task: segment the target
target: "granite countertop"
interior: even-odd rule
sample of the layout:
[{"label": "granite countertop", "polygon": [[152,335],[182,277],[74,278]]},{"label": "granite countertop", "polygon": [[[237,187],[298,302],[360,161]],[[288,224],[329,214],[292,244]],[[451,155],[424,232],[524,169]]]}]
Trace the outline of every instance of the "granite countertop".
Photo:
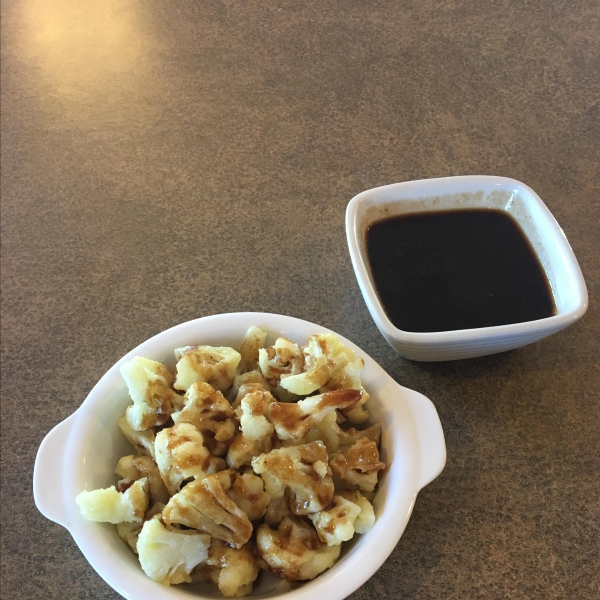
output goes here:
[{"label": "granite countertop", "polygon": [[[262,311],[287,314],[321,324],[354,341],[403,385],[428,395],[437,407],[446,437],[448,460],[444,472],[419,494],[409,525],[389,560],[351,599],[594,598],[600,597],[600,316],[596,299],[599,282],[600,28],[597,2],[415,2],[230,2],[24,0],[2,4],[2,504],[1,586],[3,599],[118,599],[88,564],[66,530],[42,517],[32,501],[32,474],[37,448],[48,431],[77,408],[98,379],[124,354],[155,333],[195,317],[231,311]],[[402,359],[385,343],[370,317],[353,274],[345,241],[344,212],[349,199],[364,189],[392,182],[460,174],[493,174],[519,179],[537,191],[560,223],[580,263],[590,294],[589,313],[572,327],[530,346],[501,355],[450,363],[419,364]]]}]

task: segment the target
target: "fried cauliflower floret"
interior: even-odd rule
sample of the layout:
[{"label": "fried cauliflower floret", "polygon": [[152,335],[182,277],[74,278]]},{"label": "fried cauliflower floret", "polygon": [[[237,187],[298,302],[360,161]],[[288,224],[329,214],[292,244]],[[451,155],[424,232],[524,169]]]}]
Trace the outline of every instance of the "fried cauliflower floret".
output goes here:
[{"label": "fried cauliflower floret", "polygon": [[377,446],[374,442],[363,436],[352,446],[347,451],[337,454],[331,459],[330,464],[333,473],[349,483],[356,485],[362,490],[369,492],[373,491],[377,484],[378,472],[385,468],[385,464],[379,460],[379,454]]},{"label": "fried cauliflower floret", "polygon": [[134,448],[139,455],[149,456],[155,459],[155,429],[151,428],[144,431],[136,431],[132,429],[127,420],[126,416],[124,416],[119,419],[117,423],[121,431],[127,440]]},{"label": "fried cauliflower floret", "polygon": [[266,341],[267,333],[256,326],[251,326],[247,331],[239,349],[241,359],[237,369],[239,373],[243,373],[256,370],[258,366],[259,349],[263,348]]},{"label": "fried cauliflower floret", "polygon": [[206,472],[207,475],[213,474],[228,468],[226,460],[220,457],[214,456],[211,455],[209,461],[209,466]]},{"label": "fried cauliflower floret", "polygon": [[244,466],[250,466],[253,458],[260,455],[271,451],[272,447],[271,438],[268,437],[262,440],[249,440],[240,432],[234,439],[227,451],[227,465],[231,468],[238,469]]},{"label": "fried cauliflower floret", "polygon": [[[339,389],[361,389],[362,385],[360,376],[361,372],[364,367],[364,361],[360,358],[354,359],[353,353],[348,349],[344,347],[350,353],[342,357],[338,355],[335,367],[331,371],[329,380],[320,389],[321,392]],[[344,364],[345,358],[353,357],[348,362]]]},{"label": "fried cauliflower floret", "polygon": [[[317,390],[328,391],[336,389],[360,387],[360,379],[357,386],[350,376],[352,369],[345,373],[344,369],[354,358],[353,351],[341,344],[334,334],[321,334],[310,336],[307,345],[302,349],[304,357],[304,371],[300,374],[284,375],[281,379],[281,386],[295,394],[304,395],[310,394]],[[326,386],[331,382],[331,387]]]},{"label": "fried cauliflower floret", "polygon": [[358,430],[352,427],[346,430],[339,429],[338,435],[340,443],[340,446],[349,447],[353,445],[358,441],[364,437],[373,442],[378,447],[380,442],[381,434],[381,423],[377,423],[363,430]]},{"label": "fried cauliflower floret", "polygon": [[235,376],[237,367],[241,359],[240,354],[232,348],[226,347],[198,346],[188,346],[174,350],[177,361],[176,370],[175,389],[187,391],[194,382],[206,382],[219,391],[223,391],[230,387]]},{"label": "fried cauliflower floret", "polygon": [[339,495],[335,495],[330,506],[325,510],[308,516],[315,527],[320,540],[330,546],[335,546],[351,539],[355,532],[354,523],[361,511],[359,506]]},{"label": "fried cauliflower floret", "polygon": [[207,559],[210,542],[210,536],[194,531],[178,530],[165,525],[158,516],[145,522],[138,538],[137,549],[141,566],[145,573],[153,580],[165,585],[173,585],[191,581],[190,572],[200,563]]},{"label": "fried cauliflower floret", "polygon": [[257,549],[261,557],[274,573],[285,579],[292,580],[311,580],[332,566],[340,555],[341,545],[328,546],[320,541],[315,530],[305,522],[295,517],[286,517],[281,523],[277,530],[271,529],[267,524],[263,524],[258,528],[257,537]]},{"label": "fried cauliflower floret", "polygon": [[192,573],[193,579],[199,578],[209,583],[217,584],[222,594],[227,597],[242,597],[252,592],[252,584],[256,580],[259,571],[253,552],[253,546],[250,542],[238,549],[234,549],[221,540],[212,540],[209,550],[208,559]]},{"label": "fried cauliflower floret", "polygon": [[149,500],[151,504],[160,503],[165,504],[169,498],[169,494],[162,479],[158,468],[155,462],[149,456],[139,456],[129,455],[121,458],[117,464],[115,472],[120,478],[135,481],[147,477],[149,486]]},{"label": "fried cauliflower floret", "polygon": [[294,516],[289,507],[290,503],[290,499],[287,494],[279,498],[272,498],[269,503],[264,517],[264,522],[270,526],[275,527],[279,525],[285,517],[289,517]]},{"label": "fried cauliflower floret", "polygon": [[350,409],[342,409],[341,412],[343,416],[349,423],[358,424],[366,423],[370,419],[370,414],[365,405],[370,396],[362,387],[360,388],[361,396],[360,400],[355,406]]},{"label": "fried cauliflower floret", "polygon": [[362,534],[367,532],[375,524],[375,515],[373,507],[370,501],[366,498],[357,490],[340,490],[339,495],[358,506],[360,511],[354,523],[354,529],[356,533]]},{"label": "fried cauliflower floret", "polygon": [[269,504],[271,497],[268,493],[264,491],[264,483],[262,479],[251,472],[247,472],[242,474],[236,472],[231,481],[231,486],[226,493],[233,500],[237,506],[247,514],[249,520],[254,521],[263,517]]},{"label": "fried cauliflower floret", "polygon": [[338,390],[323,394],[309,397],[296,403],[273,403],[269,409],[269,415],[274,426],[278,437],[282,440],[290,440],[298,442],[307,435],[310,429],[322,421],[327,414],[333,412],[337,409],[350,408],[360,400],[361,394],[359,390]]},{"label": "fried cauliflower floret", "polygon": [[[138,538],[143,526],[143,522],[123,522],[116,525],[118,535],[129,545],[133,552],[137,554],[137,544]],[[147,511],[143,518],[144,522],[161,513],[165,505],[161,503],[155,503],[152,508]]]},{"label": "fried cauliflower floret", "polygon": [[140,357],[136,357],[121,366],[120,371],[128,388],[130,396],[134,404],[128,407],[126,413],[127,420],[132,429],[138,431],[143,431],[155,426],[163,425],[168,419],[172,412],[181,405],[181,397],[172,390],[173,376],[164,365],[155,361]]},{"label": "fried cauliflower floret", "polygon": [[207,476],[202,480],[197,480],[187,484],[182,490],[171,498],[162,513],[164,522],[170,525],[175,524],[183,525],[210,534],[211,538],[221,539],[238,549],[248,541],[252,533],[252,526],[245,512],[236,505],[227,494],[232,484],[232,475],[227,471],[223,471]]},{"label": "fried cauliflower floret", "polygon": [[287,487],[293,492],[294,496],[290,506],[293,513],[297,515],[305,515],[321,511],[327,507],[331,501],[334,491],[334,486],[330,468],[327,463],[328,458],[326,449],[322,442],[316,442],[279,449],[252,459],[252,466],[255,472],[263,477],[266,491],[274,498],[282,497]]},{"label": "fried cauliflower floret", "polygon": [[181,423],[169,428],[164,429],[157,434],[155,444],[156,462],[161,476],[170,495],[177,493],[182,483],[188,478],[203,479],[210,464],[210,454],[208,450],[203,444],[203,436],[194,426],[188,423]]},{"label": "fried cauliflower floret", "polygon": [[260,441],[272,435],[274,431],[274,427],[268,417],[270,406],[275,402],[275,398],[269,392],[255,384],[251,387],[247,385],[240,389],[244,391],[248,390],[246,394],[240,398],[239,405],[236,411],[239,417],[241,431],[245,438],[252,441]]},{"label": "fried cauliflower floret", "polygon": [[201,433],[212,432],[215,442],[226,442],[232,440],[236,432],[235,414],[230,404],[220,391],[213,389],[209,384],[201,382],[195,382],[188,389],[184,397],[182,411],[173,413],[172,417],[175,424],[186,423],[192,423]]},{"label": "fried cauliflower floret", "polygon": [[302,373],[304,362],[304,357],[301,349],[298,344],[287,338],[279,337],[273,346],[259,349],[259,364],[260,370],[263,375],[274,387],[279,379],[284,375],[294,375]]},{"label": "fried cauliflower floret", "polygon": [[121,482],[117,487],[113,486],[109,488],[82,492],[75,498],[81,513],[88,520],[100,522],[106,522],[115,524],[123,522],[141,522],[147,509],[148,503],[148,482],[147,477],[134,482]]},{"label": "fried cauliflower floret", "polygon": [[239,403],[237,399],[243,387],[249,385],[257,384],[265,390],[270,392],[271,388],[269,383],[258,369],[257,370],[249,371],[235,376],[233,382],[232,386],[227,392],[227,397],[232,403],[232,405],[235,409]]},{"label": "fried cauliflower floret", "polygon": [[381,430],[380,424],[373,425],[363,430],[358,430],[352,427],[346,430],[342,429],[337,422],[337,416],[336,412],[331,412],[324,417],[322,421],[312,428],[302,440],[303,444],[319,440],[325,444],[330,457],[342,447],[348,448],[361,438],[366,437],[379,445]]}]

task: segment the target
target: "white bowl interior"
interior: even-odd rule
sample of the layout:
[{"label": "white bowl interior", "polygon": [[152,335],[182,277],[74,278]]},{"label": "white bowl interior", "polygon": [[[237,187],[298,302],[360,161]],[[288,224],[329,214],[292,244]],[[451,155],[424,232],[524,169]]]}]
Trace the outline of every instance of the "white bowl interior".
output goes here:
[{"label": "white bowl interior", "polygon": [[[130,402],[119,371],[120,364],[136,355],[157,360],[174,367],[173,349],[188,344],[230,345],[237,347],[249,325],[256,325],[269,331],[269,343],[282,334],[303,344],[309,335],[329,331],[316,325],[288,317],[255,313],[238,313],[204,318],[175,327],[145,342],[114,365],[98,383],[72,418],[62,457],[57,455],[56,473],[35,473],[35,488],[42,496],[47,493],[62,493],[63,507],[61,515],[44,514],[68,528],[87,559],[103,578],[125,598],[138,599],[153,597],[159,599],[221,597],[215,587],[200,584],[165,587],[153,582],[144,575],[135,556],[118,536],[114,526],[86,521],[80,514],[74,500],[79,492],[108,486],[117,482],[113,470],[119,458],[133,452],[115,424]],[[348,546],[334,568],[312,581],[284,594],[288,600],[308,600],[316,591],[333,600],[344,598],[368,579],[384,561],[397,543],[406,525],[419,489],[438,474],[444,463],[443,436],[437,415],[428,423],[424,423],[414,406],[428,406],[436,413],[428,399],[398,385],[369,357],[348,340],[337,336],[365,360],[363,383],[372,396],[371,403],[372,420],[383,424],[381,456],[388,466],[382,478],[374,503],[377,521],[373,529]],[[250,597],[275,597],[290,589],[288,583],[266,576]],[[423,478],[422,465],[432,443],[438,448],[432,471]]]}]

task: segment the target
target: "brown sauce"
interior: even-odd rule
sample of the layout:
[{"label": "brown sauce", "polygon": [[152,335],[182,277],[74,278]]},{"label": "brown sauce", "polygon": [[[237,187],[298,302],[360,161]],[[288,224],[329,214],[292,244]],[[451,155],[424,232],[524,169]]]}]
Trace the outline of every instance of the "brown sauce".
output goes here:
[{"label": "brown sauce", "polygon": [[492,209],[467,209],[407,214],[382,220],[371,225],[367,230],[366,243],[371,272],[377,292],[389,319],[399,329],[411,332],[436,332],[495,326],[537,320],[555,315],[556,308],[548,279],[537,255],[517,222],[505,212]]}]

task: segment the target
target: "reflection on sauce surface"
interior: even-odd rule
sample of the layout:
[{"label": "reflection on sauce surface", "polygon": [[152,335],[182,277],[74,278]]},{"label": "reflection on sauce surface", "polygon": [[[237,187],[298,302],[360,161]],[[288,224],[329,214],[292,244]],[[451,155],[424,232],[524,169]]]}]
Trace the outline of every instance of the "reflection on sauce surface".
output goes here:
[{"label": "reflection on sauce surface", "polygon": [[470,209],[407,214],[372,223],[367,232],[366,243],[370,267],[376,289],[388,317],[398,329],[413,332],[434,332],[486,327],[537,320],[554,315],[556,310],[548,279],[538,258],[517,222],[507,213],[492,209]]}]

